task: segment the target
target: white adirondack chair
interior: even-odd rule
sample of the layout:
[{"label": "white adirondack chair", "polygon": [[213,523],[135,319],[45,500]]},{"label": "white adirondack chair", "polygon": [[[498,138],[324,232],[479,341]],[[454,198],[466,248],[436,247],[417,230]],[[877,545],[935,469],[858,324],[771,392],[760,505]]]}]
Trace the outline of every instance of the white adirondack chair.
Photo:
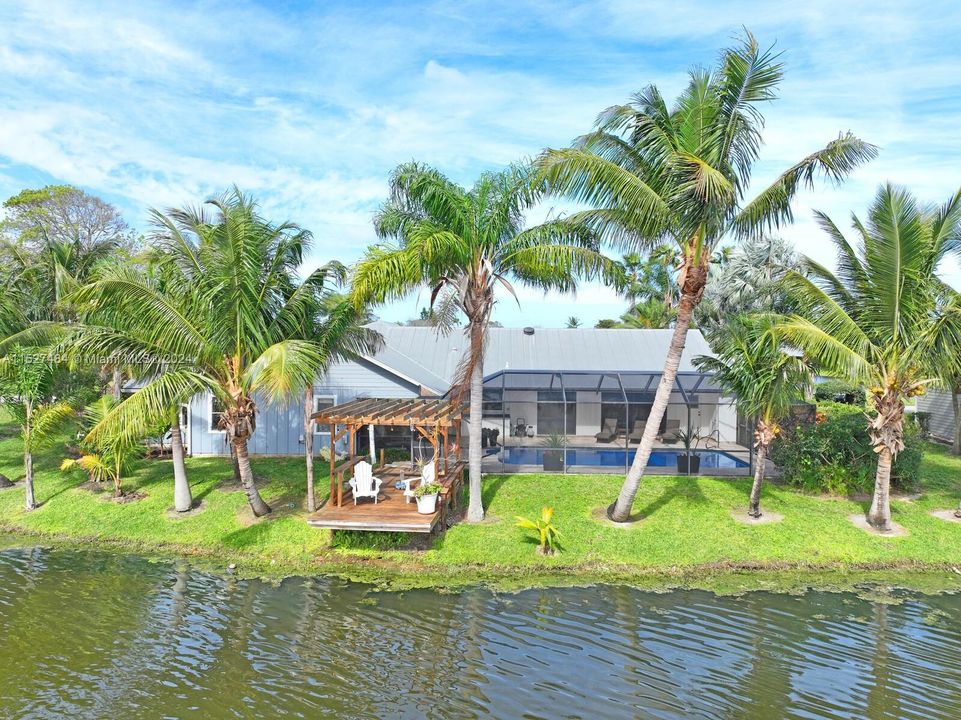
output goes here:
[{"label": "white adirondack chair", "polygon": [[351,488],[355,506],[358,499],[365,497],[374,499],[376,505],[382,481],[373,475],[373,468],[371,464],[363,461],[356,464],[353,470],[353,477],[347,482]]},{"label": "white adirondack chair", "polygon": [[424,466],[421,472],[421,476],[416,478],[404,479],[404,494],[406,502],[409,503],[413,497],[413,485],[418,482],[422,484],[430,484],[436,482],[436,473],[434,460]]}]

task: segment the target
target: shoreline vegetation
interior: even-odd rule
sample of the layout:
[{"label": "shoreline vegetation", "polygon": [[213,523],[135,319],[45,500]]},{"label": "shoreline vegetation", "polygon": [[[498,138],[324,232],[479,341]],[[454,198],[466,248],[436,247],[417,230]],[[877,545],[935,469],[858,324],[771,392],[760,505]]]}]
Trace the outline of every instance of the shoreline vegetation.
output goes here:
[{"label": "shoreline vegetation", "polygon": [[[865,512],[870,499],[808,495],[774,483],[764,486],[764,511],[785,516],[782,522],[752,525],[737,522],[732,515],[743,509],[752,479],[732,478],[650,476],[642,484],[635,507],[640,521],[617,527],[604,518],[603,505],[622,478],[616,475],[491,475],[484,478],[484,502],[490,517],[482,524],[457,523],[444,534],[429,539],[396,534],[336,533],[310,528],[305,521],[305,482],[302,457],[252,459],[259,489],[274,511],[268,517],[254,518],[225,458],[189,458],[187,463],[197,510],[186,517],[174,517],[170,460],[143,460],[126,481],[129,493],[141,499],[123,503],[112,500],[109,488],[101,488],[59,471],[62,443],[36,457],[37,511],[23,512],[21,482],[0,492],[0,530],[9,534],[4,544],[41,544],[128,552],[149,557],[184,558],[204,569],[246,577],[330,576],[397,590],[420,588],[455,590],[477,584],[502,590],[616,583],[648,589],[696,588],[726,593],[756,590],[855,589],[870,585],[936,592],[961,590],[961,524],[931,516],[931,512],[957,506],[961,460],[937,445],[928,445],[915,489],[893,500],[893,519],[908,530],[904,537],[878,537],[853,526],[847,516]],[[549,558],[539,555],[529,534],[515,526],[514,515],[537,516],[543,506],[555,507],[555,521],[561,532],[561,552]],[[17,481],[22,476],[20,442],[9,424],[0,423],[0,472]],[[317,487],[325,487],[322,467],[318,463]]]}]

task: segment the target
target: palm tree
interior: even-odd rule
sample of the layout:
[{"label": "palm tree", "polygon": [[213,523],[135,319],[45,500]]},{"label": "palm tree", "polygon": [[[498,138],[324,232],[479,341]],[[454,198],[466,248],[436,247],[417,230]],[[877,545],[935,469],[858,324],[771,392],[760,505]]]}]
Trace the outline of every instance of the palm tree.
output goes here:
[{"label": "palm tree", "polygon": [[325,347],[302,334],[316,303],[317,270],[298,286],[295,275],[310,241],[310,234],[291,223],[273,224],[259,216],[254,201],[235,189],[197,209],[153,211],[155,260],[162,269],[163,284],[134,268],[116,268],[72,295],[72,300],[85,308],[87,324],[72,341],[77,354],[125,354],[138,356],[140,373],[147,383],[112,411],[89,434],[93,441],[100,432],[137,431],[170,415],[171,410],[198,393],[212,394],[222,408],[220,424],[238,462],[242,484],[254,515],[261,516],[271,512],[254,485],[247,444],[256,427],[259,399],[282,403],[311,383],[325,361]]},{"label": "palm tree", "polygon": [[761,517],[760,496],[765,470],[765,463],[770,446],[780,433],[779,423],[789,412],[792,404],[802,399],[812,377],[811,368],[803,356],[786,352],[772,330],[771,317],[734,316],[717,334],[713,347],[716,357],[700,356],[694,359],[694,364],[703,371],[712,372],[716,381],[736,398],[739,411],[744,415],[756,419],[754,436],[756,451],[754,478],[750,496],[748,515],[755,518]]},{"label": "palm tree", "polygon": [[34,487],[34,474],[33,457],[35,452],[49,446],[56,436],[56,431],[75,413],[70,404],[51,395],[51,389],[56,367],[42,359],[43,349],[17,347],[0,360],[0,389],[5,397],[15,398],[17,402],[7,402],[6,407],[19,427],[24,454],[25,492],[25,510],[31,511],[37,508]]},{"label": "palm tree", "polygon": [[811,187],[819,174],[837,182],[876,153],[876,148],[847,132],[786,170],[750,201],[746,196],[761,144],[762,105],[775,99],[783,67],[772,50],[762,51],[754,37],[747,33],[740,45],[723,51],[715,70],[693,69],[688,85],[670,108],[655,85],[636,94],[630,103],[610,108],[600,115],[595,131],[579,139],[572,148],[545,151],[538,162],[540,175],[554,192],[593,207],[570,215],[568,220],[588,227],[619,247],[644,251],[667,244],[676,245],[680,260],[677,281],[680,292],[674,331],[643,438],[618,497],[608,514],[616,521],[627,520],[673,388],[693,311],[702,298],[712,257],[721,239],[754,235],[792,221],[791,203],[800,188]]},{"label": "palm tree", "polygon": [[[61,471],[81,469],[88,473],[90,479],[100,483],[110,480],[114,486],[114,498],[123,497],[123,479],[133,460],[142,454],[142,438],[128,432],[112,433],[100,432],[96,443],[86,443],[79,458],[66,458],[61,465]],[[84,409],[83,415],[88,429],[95,427],[119,404],[111,395],[104,395]]]},{"label": "palm tree", "polygon": [[397,167],[390,180],[391,196],[374,221],[379,237],[395,239],[396,243],[372,246],[354,270],[352,297],[358,305],[371,301],[379,303],[405,296],[420,285],[431,287],[431,305],[443,291],[452,291],[451,297],[466,317],[469,347],[461,364],[453,396],[457,401],[469,391],[472,431],[469,435],[469,522],[482,521],[480,420],[482,415],[483,361],[486,337],[498,287],[515,296],[511,279],[544,290],[574,291],[578,277],[614,279],[614,264],[600,253],[591,234],[565,220],[552,220],[532,229],[523,229],[523,213],[543,196],[543,187],[532,184],[527,168],[512,167],[502,172],[483,174],[471,190],[462,189],[439,172],[422,164],[408,163]]},{"label": "palm tree", "polygon": [[576,329],[581,327],[581,322],[579,318],[575,316],[570,316],[566,322],[566,329]]},{"label": "palm tree", "polygon": [[942,300],[949,291],[935,273],[941,260],[961,247],[961,190],[940,208],[923,208],[906,190],[887,185],[880,188],[871,206],[866,225],[855,216],[856,245],[849,242],[830,218],[817,212],[818,223],[831,238],[838,251],[837,274],[808,259],[809,278],[796,272],[787,273],[784,283],[799,311],[778,325],[778,335],[819,363],[820,371],[869,387],[874,414],[867,427],[878,459],[873,500],[868,515],[869,524],[883,531],[890,528],[889,488],[892,463],[903,446],[904,401],[919,394],[938,375],[936,346],[949,341],[957,347],[957,338],[945,339],[956,328],[957,305],[949,299],[947,313]]},{"label": "palm tree", "polygon": [[[325,373],[333,362],[375,352],[381,340],[378,334],[363,325],[369,321],[369,314],[364,306],[358,310],[350,300],[330,289],[329,282],[343,283],[347,276],[346,269],[340,262],[332,261],[320,268],[312,277],[315,306],[307,316],[302,338],[317,343],[321,348],[323,359],[317,373]],[[307,485],[307,512],[315,512],[313,439],[314,423],[311,417],[315,411],[313,378],[304,388],[304,438]],[[333,443],[329,451],[334,452]]]}]

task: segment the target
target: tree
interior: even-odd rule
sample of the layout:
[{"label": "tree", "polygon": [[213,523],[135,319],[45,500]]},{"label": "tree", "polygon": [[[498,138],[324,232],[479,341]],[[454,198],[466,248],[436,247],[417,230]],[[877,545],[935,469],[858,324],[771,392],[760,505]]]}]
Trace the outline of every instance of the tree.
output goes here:
[{"label": "tree", "polygon": [[[111,431],[97,433],[96,442],[85,441],[79,458],[66,458],[61,465],[61,472],[81,469],[88,473],[91,480],[100,483],[111,481],[114,487],[114,498],[123,497],[123,478],[129,470],[134,459],[140,457],[143,451],[142,438],[126,431],[118,432],[114,426]],[[87,431],[97,426],[120,403],[111,395],[105,395],[84,408],[83,415]]]},{"label": "tree", "polygon": [[676,310],[659,297],[650,297],[634,304],[628,311],[621,315],[620,320],[614,327],[625,329],[660,329],[669,328],[676,317]]},{"label": "tree", "polygon": [[25,489],[25,510],[32,511],[38,506],[35,498],[33,458],[34,453],[53,443],[56,431],[75,413],[69,403],[53,397],[50,393],[56,371],[55,366],[44,357],[41,350],[18,347],[0,360],[0,391],[4,398],[6,407],[19,427],[24,455]]},{"label": "tree", "polygon": [[571,316],[567,319],[566,326],[569,329],[575,329],[580,328],[582,324],[579,318],[575,316]]},{"label": "tree", "polygon": [[292,223],[274,224],[261,217],[253,200],[236,188],[196,209],[153,211],[155,258],[165,284],[136,268],[114,268],[71,296],[86,309],[86,325],[72,340],[73,351],[82,354],[120,354],[136,356],[145,385],[113,410],[90,433],[91,439],[114,430],[134,432],[170,415],[171,410],[199,392],[211,395],[221,406],[220,425],[236,457],[244,489],[254,515],[261,516],[271,512],[255,486],[248,453],[248,441],[256,428],[259,401],[283,403],[311,383],[325,360],[323,345],[302,335],[314,306],[317,270],[298,285],[295,275],[310,241],[310,234]]},{"label": "tree", "polygon": [[[317,369],[319,373],[325,373],[333,362],[375,352],[381,341],[379,335],[364,326],[368,319],[367,307],[357,308],[349,299],[329,289],[329,283],[342,284],[347,278],[346,267],[334,260],[318,269],[312,282],[313,307],[307,315],[303,332],[303,339],[314,342],[320,347],[323,359]],[[304,387],[304,428],[307,487],[307,512],[314,512],[316,508],[314,488],[313,443],[314,423],[312,419],[314,412],[314,378]],[[332,437],[330,451],[334,452]]]},{"label": "tree", "polygon": [[883,531],[890,528],[889,488],[892,462],[903,447],[905,400],[920,394],[937,375],[935,347],[947,341],[957,346],[957,338],[945,340],[945,335],[955,332],[958,304],[949,298],[946,310],[942,301],[948,289],[935,272],[941,260],[961,247],[961,190],[940,208],[925,209],[904,189],[886,185],[880,188],[870,208],[866,224],[853,216],[857,242],[852,245],[828,216],[817,212],[818,223],[834,242],[838,253],[837,274],[808,259],[809,278],[792,271],[783,280],[799,311],[778,324],[778,335],[818,363],[820,372],[868,386],[873,414],[867,427],[878,459],[873,500],[868,515],[869,524]]},{"label": "tree", "polygon": [[553,219],[532,229],[523,229],[523,213],[543,197],[543,186],[532,183],[527,168],[513,167],[503,172],[483,174],[471,190],[462,189],[432,167],[410,162],[395,169],[390,181],[390,198],[374,220],[379,237],[393,239],[397,243],[372,246],[354,270],[352,295],[358,305],[403,297],[425,283],[432,290],[431,303],[447,289],[468,322],[465,332],[469,341],[452,395],[456,402],[469,393],[472,430],[469,434],[469,522],[479,522],[484,515],[481,497],[481,441],[479,429],[482,415],[483,360],[487,333],[498,287],[514,296],[511,279],[545,290],[574,291],[578,277],[615,277],[612,262],[600,253],[592,234],[562,219]]},{"label": "tree", "polygon": [[28,313],[31,320],[48,320],[55,311],[54,306],[70,288],[86,279],[99,264],[127,256],[135,247],[134,236],[119,212],[113,205],[76,187],[68,185],[53,185],[38,189],[26,189],[5,201],[3,205],[6,214],[0,226],[4,241],[0,250],[7,272],[28,276],[35,291]]},{"label": "tree", "polygon": [[875,148],[847,132],[786,170],[750,201],[746,196],[761,144],[762,106],[775,98],[783,67],[772,50],[762,51],[753,36],[746,34],[740,45],[723,51],[716,69],[693,69],[688,85],[670,109],[655,85],[635,95],[629,104],[609,108],[600,115],[595,131],[579,139],[572,148],[545,151],[538,162],[540,175],[554,192],[590,206],[566,219],[589,228],[617,246],[637,251],[669,244],[676,246],[679,257],[677,280],[680,293],[674,330],[642,441],[618,497],[608,514],[616,521],[627,520],[673,388],[692,315],[703,294],[713,253],[723,238],[755,235],[792,221],[791,202],[801,188],[812,186],[818,174],[837,181],[877,153]]},{"label": "tree", "polygon": [[742,316],[731,317],[717,334],[712,348],[717,356],[698,356],[693,362],[700,370],[713,373],[716,381],[736,398],[739,411],[747,417],[756,419],[754,436],[756,451],[754,477],[750,496],[748,514],[756,518],[761,517],[760,494],[765,472],[765,463],[770,445],[780,434],[779,422],[787,416],[793,403],[801,400],[812,378],[811,368],[803,356],[785,351],[779,339],[772,330],[771,316]]},{"label": "tree", "polygon": [[744,238],[735,246],[728,246],[724,249],[729,251],[727,259],[710,274],[702,301],[699,305],[695,316],[702,331],[710,335],[723,326],[727,319],[736,315],[752,312],[790,313],[792,308],[779,282],[787,271],[803,272],[803,264],[792,244],[777,236],[762,235]]}]

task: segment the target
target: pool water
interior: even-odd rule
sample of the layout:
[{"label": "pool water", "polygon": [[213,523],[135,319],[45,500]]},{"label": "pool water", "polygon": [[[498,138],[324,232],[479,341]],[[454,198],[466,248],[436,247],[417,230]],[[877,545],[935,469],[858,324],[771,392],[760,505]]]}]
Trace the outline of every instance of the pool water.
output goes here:
[{"label": "pool water", "polygon": [[[613,448],[609,449],[608,448],[566,448],[566,465],[572,466],[624,467],[626,463],[632,462],[637,449],[633,447],[629,450]],[[736,469],[749,467],[748,462],[726,452],[715,450],[696,450],[695,453],[700,457],[702,470],[707,469]],[[551,448],[537,447],[509,447],[502,452],[502,462],[507,465],[539,465],[543,463],[544,452]],[[648,464],[649,468],[676,468],[677,458],[683,454],[682,450],[660,450],[652,451]]]}]

